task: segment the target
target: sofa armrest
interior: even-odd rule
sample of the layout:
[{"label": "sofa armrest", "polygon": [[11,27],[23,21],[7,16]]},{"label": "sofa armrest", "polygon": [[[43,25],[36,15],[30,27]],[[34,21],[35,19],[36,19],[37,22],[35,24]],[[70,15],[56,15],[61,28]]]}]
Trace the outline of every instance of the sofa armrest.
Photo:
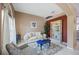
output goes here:
[{"label": "sofa armrest", "polygon": [[26,44],[22,44],[24,45],[18,46],[18,49],[22,50],[23,49],[28,47],[28,45]]}]

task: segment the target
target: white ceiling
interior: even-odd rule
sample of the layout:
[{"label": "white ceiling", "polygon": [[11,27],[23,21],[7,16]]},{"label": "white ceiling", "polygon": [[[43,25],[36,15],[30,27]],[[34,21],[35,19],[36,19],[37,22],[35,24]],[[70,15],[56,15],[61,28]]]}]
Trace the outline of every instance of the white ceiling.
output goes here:
[{"label": "white ceiling", "polygon": [[63,10],[57,5],[53,3],[13,3],[14,9],[17,11],[30,14],[39,16],[44,17],[51,16],[52,14],[52,16],[63,12]]}]

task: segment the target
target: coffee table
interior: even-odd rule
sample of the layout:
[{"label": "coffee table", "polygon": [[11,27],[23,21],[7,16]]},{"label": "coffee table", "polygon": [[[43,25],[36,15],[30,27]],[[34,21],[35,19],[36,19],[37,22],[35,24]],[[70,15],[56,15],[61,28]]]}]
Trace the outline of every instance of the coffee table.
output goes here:
[{"label": "coffee table", "polygon": [[39,46],[42,51],[42,47],[43,45],[48,43],[50,48],[51,40],[49,39],[44,39],[42,40],[38,40],[37,42],[38,46],[38,48]]}]

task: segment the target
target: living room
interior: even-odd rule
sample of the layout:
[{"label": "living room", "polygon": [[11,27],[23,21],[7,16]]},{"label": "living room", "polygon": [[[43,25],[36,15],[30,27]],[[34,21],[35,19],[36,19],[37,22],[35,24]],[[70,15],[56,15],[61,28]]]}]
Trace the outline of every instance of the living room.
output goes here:
[{"label": "living room", "polygon": [[[51,3],[42,4],[44,3],[39,4],[23,3],[25,4],[18,3],[20,4],[14,3],[12,4],[3,4],[2,10],[3,9],[7,10],[2,12],[4,13],[5,12],[6,12],[5,15],[9,14],[8,15],[10,16],[6,16],[5,20],[6,19],[8,19],[4,22],[7,27],[7,28],[5,26],[5,32],[3,33],[7,33],[4,36],[3,45],[2,43],[3,48],[4,49],[2,50],[7,52],[5,47],[6,45],[7,44],[12,43],[12,42],[22,49],[26,48],[25,49],[23,52],[24,54],[29,55],[27,54],[32,55],[45,55],[43,54],[52,55],[57,53],[55,52],[58,52],[69,45],[70,48],[74,48],[75,44],[75,42],[72,31],[70,31],[70,29],[72,30],[71,26],[72,27],[73,26],[74,29],[75,27],[73,22],[74,20],[74,18],[72,22],[73,24],[73,25],[71,25],[70,24],[71,21],[68,20],[69,19],[74,16],[74,14],[73,16],[74,12],[72,13],[72,12],[70,8],[70,11],[69,10],[64,10],[66,11],[64,12],[61,8],[59,8],[62,7],[63,7],[62,4],[52,4],[53,3],[49,4]],[[50,40],[45,42],[48,42],[49,44],[51,39],[51,45],[51,46],[49,46],[48,45],[48,44],[41,41],[44,41],[43,39],[47,39]],[[40,44],[39,41],[40,43],[39,39],[43,44],[42,43],[42,48],[37,46],[39,45],[37,44]],[[6,21],[9,21],[10,22],[9,25],[8,27],[8,22],[6,24]],[[9,33],[9,29],[7,29],[8,28],[11,27],[13,28],[10,28],[11,31]],[[67,12],[68,12],[68,13],[66,16],[65,12]],[[12,17],[13,21],[10,21]],[[68,5],[67,8],[68,9],[68,7],[71,5]],[[19,52],[15,54],[20,54]],[[5,52],[2,54],[6,54]],[[57,6],[60,5],[60,6],[61,7]],[[69,12],[71,11],[71,12],[70,14]],[[73,15],[71,16],[70,16],[71,14]],[[69,36],[70,34],[71,36],[71,37]],[[49,47],[51,48],[49,50]],[[10,23],[13,22],[12,24]],[[69,23],[68,23],[66,22],[70,22]],[[72,40],[67,40],[70,39]],[[68,16],[68,19],[67,19],[67,18]],[[70,25],[68,25],[66,24],[68,24]],[[53,45],[52,44],[53,41]],[[8,11],[10,12],[7,12]],[[13,24],[15,25],[12,25]],[[52,47],[51,47],[52,46],[54,46]],[[32,48],[29,48],[30,47]],[[46,52],[47,51],[49,52]]]}]

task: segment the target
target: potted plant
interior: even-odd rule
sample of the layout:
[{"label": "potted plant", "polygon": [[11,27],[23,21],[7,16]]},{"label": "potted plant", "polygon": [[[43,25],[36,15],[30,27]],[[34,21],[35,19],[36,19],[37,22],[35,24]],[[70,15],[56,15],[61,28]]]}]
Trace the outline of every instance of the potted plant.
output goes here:
[{"label": "potted plant", "polygon": [[49,37],[50,25],[50,23],[46,22],[44,26],[44,34],[45,32],[47,39]]}]

